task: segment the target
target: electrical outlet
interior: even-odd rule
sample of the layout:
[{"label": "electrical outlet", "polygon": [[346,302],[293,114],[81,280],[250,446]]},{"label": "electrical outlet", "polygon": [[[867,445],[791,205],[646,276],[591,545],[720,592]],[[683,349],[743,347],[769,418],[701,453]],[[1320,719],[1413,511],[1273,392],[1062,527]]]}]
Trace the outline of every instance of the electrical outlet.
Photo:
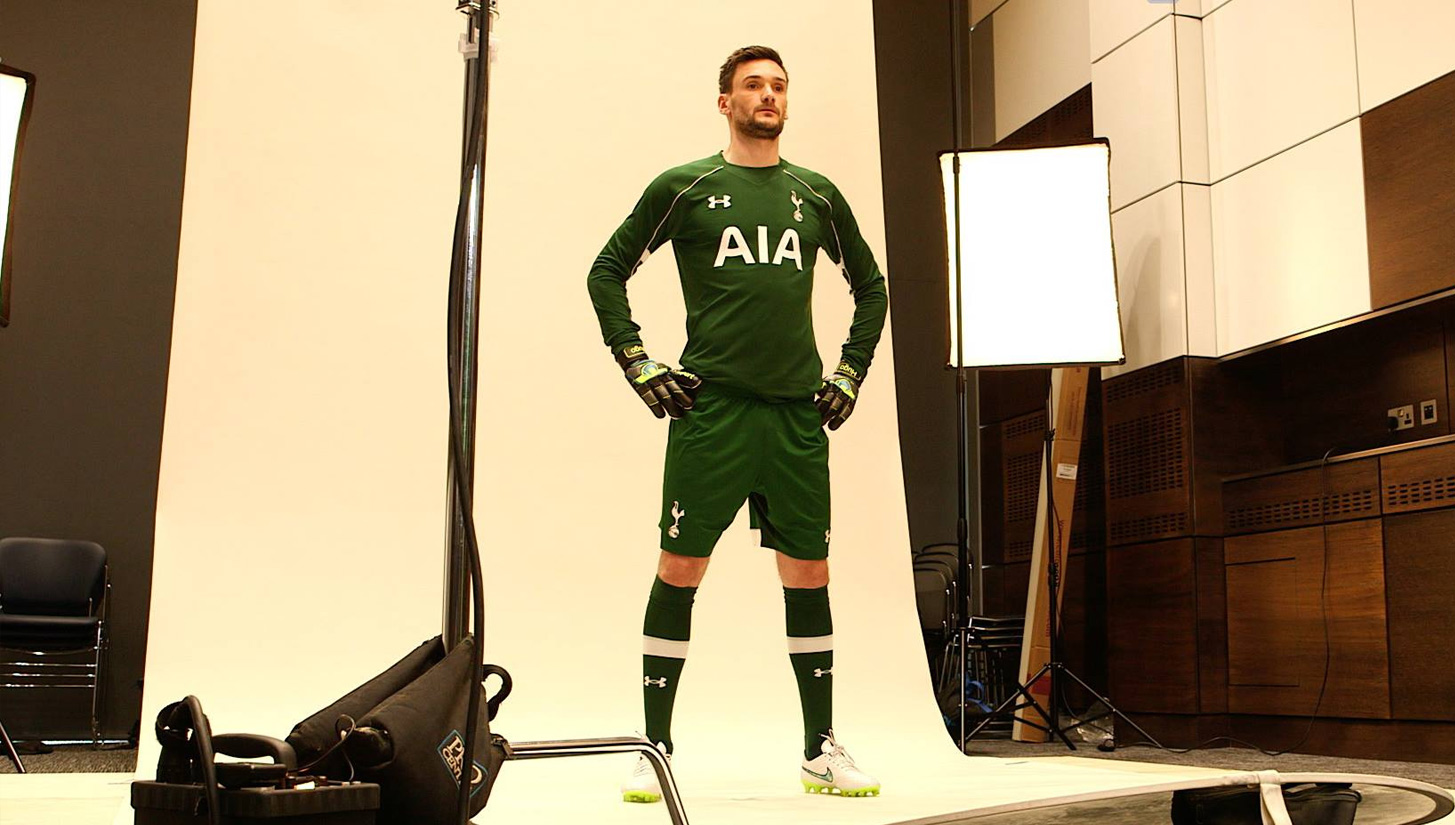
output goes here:
[{"label": "electrical outlet", "polygon": [[1415,426],[1413,405],[1406,405],[1395,408],[1390,408],[1387,413],[1390,431],[1397,431],[1409,429]]},{"label": "electrical outlet", "polygon": [[1420,425],[1434,424],[1438,421],[1437,408],[1437,401],[1432,399],[1420,402],[1419,407],[1419,421]]}]

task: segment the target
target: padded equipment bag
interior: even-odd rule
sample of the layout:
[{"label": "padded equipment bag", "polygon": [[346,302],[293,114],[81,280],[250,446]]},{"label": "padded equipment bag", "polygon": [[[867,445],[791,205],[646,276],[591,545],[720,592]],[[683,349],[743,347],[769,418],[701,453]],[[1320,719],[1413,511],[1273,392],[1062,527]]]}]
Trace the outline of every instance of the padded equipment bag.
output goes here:
[{"label": "padded equipment bag", "polygon": [[[317,759],[342,740],[342,748],[329,755],[313,770],[337,779],[339,771],[381,786],[381,799],[377,820],[380,825],[425,825],[454,822],[461,769],[474,640],[468,635],[445,656],[438,656],[444,646],[438,637],[422,645],[384,673],[298,725],[287,739],[299,752],[300,762]],[[482,810],[505,757],[504,741],[490,735],[489,723],[512,688],[508,672],[496,665],[486,665],[480,679],[494,673],[504,682],[500,691],[481,705],[476,724],[474,764],[468,774],[471,785],[470,812],[472,817]],[[318,770],[325,763],[330,771]]]},{"label": "padded equipment bag", "polygon": [[[1178,791],[1174,793],[1171,808],[1172,825],[1261,825],[1262,821],[1259,787],[1237,787]],[[1347,785],[1325,784],[1287,786],[1283,790],[1284,803],[1293,825],[1353,825],[1356,809],[1362,798],[1361,794]]]},{"label": "padded equipment bag", "polygon": [[[361,717],[418,678],[445,657],[442,637],[437,636],[424,642],[392,666],[341,698],[296,725],[286,739],[294,749],[301,764],[310,764],[314,773],[338,780],[348,780],[351,769],[343,753],[337,746],[353,720]],[[337,727],[342,720],[345,726],[342,730]]]}]

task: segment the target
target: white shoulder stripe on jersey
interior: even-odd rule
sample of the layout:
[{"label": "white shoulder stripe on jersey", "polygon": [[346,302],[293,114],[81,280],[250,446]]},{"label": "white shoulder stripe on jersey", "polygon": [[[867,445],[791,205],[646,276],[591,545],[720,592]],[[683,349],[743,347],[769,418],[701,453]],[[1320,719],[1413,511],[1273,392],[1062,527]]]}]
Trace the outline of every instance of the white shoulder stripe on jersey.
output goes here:
[{"label": "white shoulder stripe on jersey", "polygon": [[796,180],[807,188],[814,195],[825,202],[828,207],[830,215],[830,224],[840,256],[837,262],[842,276],[852,287],[852,280],[845,261],[841,241],[838,235],[833,215],[833,209],[831,201],[819,193],[807,182],[787,169],[783,169],[784,173]]},{"label": "white shoulder stripe on jersey", "polygon": [[720,170],[724,167],[720,165],[710,170],[702,175],[676,194],[643,250],[639,259],[628,274],[629,279],[639,267],[649,259],[653,242],[661,230],[680,197],[704,179],[714,173]]}]

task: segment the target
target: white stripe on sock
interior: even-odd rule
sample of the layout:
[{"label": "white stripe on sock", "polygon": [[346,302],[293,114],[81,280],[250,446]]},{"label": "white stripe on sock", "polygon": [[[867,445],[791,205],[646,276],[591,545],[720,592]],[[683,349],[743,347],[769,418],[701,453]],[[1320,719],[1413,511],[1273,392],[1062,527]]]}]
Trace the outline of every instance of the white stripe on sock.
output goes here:
[{"label": "white stripe on sock", "polygon": [[833,636],[831,635],[808,637],[788,637],[789,654],[800,654],[832,652],[833,648]]},{"label": "white stripe on sock", "polygon": [[643,636],[643,651],[644,655],[666,658],[683,659],[687,657],[689,642],[663,639],[649,636]]}]

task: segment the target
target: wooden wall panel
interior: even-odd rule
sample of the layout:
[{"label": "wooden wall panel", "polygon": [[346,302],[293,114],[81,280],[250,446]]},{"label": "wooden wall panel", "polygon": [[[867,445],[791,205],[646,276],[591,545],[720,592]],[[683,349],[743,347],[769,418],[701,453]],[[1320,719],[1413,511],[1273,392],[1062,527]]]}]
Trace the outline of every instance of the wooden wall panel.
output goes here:
[{"label": "wooden wall panel", "polygon": [[1449,230],[1455,219],[1455,165],[1449,161],[1455,154],[1455,133],[1449,126],[1455,119],[1455,73],[1450,73],[1362,115],[1361,122],[1372,307],[1380,308],[1455,285],[1455,233]]},{"label": "wooden wall panel", "polygon": [[1002,569],[1003,573],[1001,597],[1004,608],[1004,615],[1011,616],[1024,615],[1028,594],[1030,566],[1029,562],[1006,564]]},{"label": "wooden wall panel", "polygon": [[1299,625],[1300,621],[1309,622],[1308,605],[1301,605],[1299,597],[1299,559],[1271,557],[1229,565],[1226,572],[1227,599],[1231,608],[1228,620],[1229,687],[1299,687],[1301,675],[1317,668],[1312,660],[1316,654],[1303,645],[1310,632]]},{"label": "wooden wall panel", "polygon": [[1204,714],[1226,712],[1228,676],[1227,623],[1224,547],[1221,539],[1197,538],[1194,543],[1195,553],[1197,643],[1199,683],[1199,710]]},{"label": "wooden wall panel", "polygon": [[1018,129],[997,142],[996,148],[1021,148],[1087,140],[1092,140],[1094,133],[1093,104],[1093,86],[1088,83]]},{"label": "wooden wall panel", "polygon": [[[1308,716],[1276,716],[1201,714],[1194,716],[1132,713],[1132,718],[1169,747],[1191,747],[1217,736],[1234,736],[1243,741],[1272,750],[1282,750],[1298,745],[1297,753],[1409,762],[1432,762],[1455,764],[1455,723],[1444,722],[1333,718],[1321,715],[1310,728]],[[1134,733],[1124,726],[1118,732],[1120,742],[1138,741]]]},{"label": "wooden wall panel", "polygon": [[1050,370],[1043,368],[1032,369],[980,370],[978,374],[980,401],[980,421],[982,425],[997,423],[1044,408],[1050,387]]},{"label": "wooden wall panel", "polygon": [[[1389,719],[1390,701],[1382,530],[1376,519],[1327,526],[1327,577],[1324,528],[1312,527],[1226,539],[1229,674],[1228,709],[1234,713],[1307,715],[1318,705],[1322,715]],[[1321,704],[1319,698],[1328,649],[1327,686]]]},{"label": "wooden wall panel", "polygon": [[1451,589],[1455,579],[1455,508],[1429,512],[1395,516],[1385,519],[1385,552],[1388,601],[1391,684],[1394,717],[1402,719],[1455,720],[1455,599]]},{"label": "wooden wall panel", "polygon": [[1011,615],[1005,608],[1003,590],[1004,568],[998,565],[988,566],[984,569],[982,582],[983,590],[983,596],[982,613],[987,616],[996,617]]},{"label": "wooden wall panel", "polygon": [[[1106,686],[1106,572],[1104,551],[1069,557],[1065,577],[1066,585],[1062,614],[1062,658],[1073,672],[1099,690],[1104,691]],[[1072,681],[1068,686],[1068,699],[1076,710],[1090,705],[1090,697]]]},{"label": "wooden wall panel", "polygon": [[1445,332],[1437,309],[1422,309],[1368,321],[1336,332],[1296,342],[1274,352],[1281,360],[1283,390],[1279,427],[1285,435],[1287,464],[1319,459],[1329,448],[1344,453],[1409,442],[1451,433],[1447,415],[1435,424],[1391,433],[1387,424],[1387,409],[1446,396]]},{"label": "wooden wall panel", "polygon": [[[981,510],[981,540],[984,565],[998,565],[1004,562],[1005,530],[1005,511],[1004,484],[1002,480],[1004,453],[1004,427],[998,423],[980,428],[981,477],[979,487]],[[986,587],[987,594],[991,592],[987,582]]]},{"label": "wooden wall panel", "polygon": [[1443,507],[1455,506],[1455,443],[1388,454],[1380,458],[1383,492],[1384,513],[1401,513]]},{"label": "wooden wall panel", "polygon": [[1195,534],[1201,536],[1223,536],[1222,478],[1226,475],[1242,473],[1280,464],[1283,460],[1282,440],[1276,423],[1281,417],[1272,410],[1278,384],[1275,371],[1263,365],[1244,363],[1223,364],[1208,358],[1188,358],[1188,372],[1190,380],[1192,479],[1191,500]]},{"label": "wooden wall panel", "polygon": [[1215,537],[1222,536],[1222,476],[1283,464],[1282,436],[1273,404],[1278,384],[1277,367],[1266,363],[1222,364],[1213,359],[1186,357],[1105,380],[1103,388],[1104,431],[1107,497],[1107,539],[1109,546],[1193,535]]},{"label": "wooden wall panel", "polygon": [[1442,420],[1446,421],[1451,432],[1455,432],[1455,427],[1450,424],[1451,411],[1455,409],[1455,301],[1447,301],[1444,306],[1438,308],[1445,345],[1446,385],[1445,403],[1439,413]]},{"label": "wooden wall panel", "polygon": [[1006,563],[1029,561],[1032,555],[1037,507],[1042,490],[1042,468],[1045,462],[1044,449],[1047,423],[1044,409],[1009,419],[1003,423],[998,481],[1002,486],[1003,517],[1002,534],[1003,538],[1002,561]]},{"label": "wooden wall panel", "polygon": [[1103,419],[1102,383],[1098,370],[1092,369],[1089,378],[1086,395],[1086,415],[1079,464],[1079,472],[1071,524],[1070,551],[1071,555],[1104,552],[1106,531],[1105,508],[1105,454],[1103,438]]},{"label": "wooden wall panel", "polygon": [[[1229,482],[1224,485],[1225,528],[1228,535],[1270,531],[1319,524],[1325,517],[1330,523],[1379,516],[1381,500],[1378,459],[1371,459],[1333,464],[1323,467]],[[1319,503],[1326,498],[1325,507]]]},{"label": "wooden wall panel", "polygon": [[1113,547],[1107,549],[1107,624],[1110,696],[1123,710],[1168,713],[1198,713],[1197,614],[1196,610],[1194,544],[1190,538],[1170,541]]},{"label": "wooden wall panel", "polygon": [[1107,537],[1108,547],[1185,536],[1192,528],[1191,500],[1191,414],[1185,359],[1178,359],[1107,379],[1103,385],[1103,398]]}]

